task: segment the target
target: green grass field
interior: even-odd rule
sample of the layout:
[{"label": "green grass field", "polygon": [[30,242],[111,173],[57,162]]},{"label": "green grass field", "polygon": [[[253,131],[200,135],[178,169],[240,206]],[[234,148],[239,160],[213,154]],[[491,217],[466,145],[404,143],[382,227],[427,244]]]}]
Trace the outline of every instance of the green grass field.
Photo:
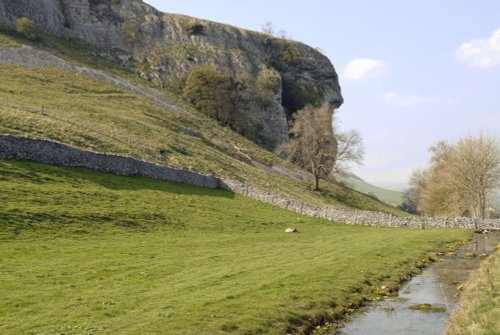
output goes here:
[{"label": "green grass field", "polygon": [[[470,232],[458,230],[423,230],[376,228],[343,225],[300,215],[221,190],[213,190],[135,177],[123,177],[80,169],[56,167],[37,163],[0,161],[0,334],[283,334],[306,323],[308,318],[341,313],[348,302],[355,302],[371,294],[373,288],[394,281],[414,267],[416,260],[431,250],[438,250],[447,242],[469,238]],[[286,227],[297,227],[301,233],[285,234]]]}]

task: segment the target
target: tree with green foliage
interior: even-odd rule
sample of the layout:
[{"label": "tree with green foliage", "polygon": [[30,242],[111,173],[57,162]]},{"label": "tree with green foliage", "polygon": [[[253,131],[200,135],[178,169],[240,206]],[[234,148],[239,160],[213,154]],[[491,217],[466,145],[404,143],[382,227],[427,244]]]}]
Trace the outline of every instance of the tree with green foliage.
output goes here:
[{"label": "tree with green foliage", "polygon": [[28,18],[24,17],[23,17],[16,20],[16,31],[21,34],[28,39],[33,40],[37,39],[38,37],[38,30],[36,25],[34,21]]},{"label": "tree with green foliage", "polygon": [[278,151],[284,152],[289,160],[309,170],[313,174],[314,180],[313,189],[316,191],[320,190],[319,185],[320,179],[328,176],[333,169],[338,152],[338,143],[334,135],[332,123],[333,109],[330,104],[325,104],[320,107],[315,107],[308,105],[304,108],[298,111],[293,117],[294,123],[291,129],[292,138],[286,143],[278,148]]},{"label": "tree with green foliage", "polygon": [[232,112],[233,106],[231,97],[233,89],[232,79],[228,73],[214,65],[202,65],[192,69],[188,75],[183,91],[183,96],[199,110],[216,119],[224,123],[227,123]]}]

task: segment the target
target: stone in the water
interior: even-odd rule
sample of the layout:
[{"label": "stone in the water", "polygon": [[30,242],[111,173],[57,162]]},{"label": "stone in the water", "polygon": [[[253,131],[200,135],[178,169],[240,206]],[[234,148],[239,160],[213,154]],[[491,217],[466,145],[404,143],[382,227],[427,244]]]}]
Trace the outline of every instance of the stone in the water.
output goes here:
[{"label": "stone in the water", "polygon": [[287,233],[297,233],[298,231],[298,229],[294,228],[288,228],[284,231]]},{"label": "stone in the water", "polygon": [[464,254],[464,258],[468,259],[475,258],[477,255],[475,253],[471,252],[472,253],[466,253]]},{"label": "stone in the water", "polygon": [[415,310],[427,312],[445,312],[446,310],[447,309],[443,306],[438,306],[426,303],[422,304],[413,305],[409,307],[411,310]]}]

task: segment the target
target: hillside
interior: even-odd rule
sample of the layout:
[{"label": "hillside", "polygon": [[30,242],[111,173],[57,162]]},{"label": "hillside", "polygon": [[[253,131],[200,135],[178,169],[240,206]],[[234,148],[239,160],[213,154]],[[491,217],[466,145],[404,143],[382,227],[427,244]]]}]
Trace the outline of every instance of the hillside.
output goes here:
[{"label": "hillside", "polygon": [[[217,70],[227,83],[228,92],[224,92],[219,100],[229,99],[223,113],[218,114],[217,118],[242,134],[263,146],[272,148],[288,139],[288,123],[294,113],[306,104],[316,104],[329,103],[338,108],[343,102],[337,74],[329,59],[315,49],[296,41],[279,38],[223,24],[180,15],[162,13],[139,0],[80,0],[76,1],[62,0],[0,0],[0,17],[7,28],[14,28],[18,17],[28,17],[43,31],[52,35],[81,43],[94,49],[94,53],[126,68],[140,77],[162,88],[179,93],[186,87],[190,75],[211,66]],[[223,85],[214,85],[212,96],[216,88]]]},{"label": "hillside", "polygon": [[347,175],[342,176],[341,181],[351,188],[355,190],[368,195],[372,195],[384,202],[393,206],[398,206],[402,203],[403,199],[403,192],[396,191],[387,189],[373,185],[354,175],[350,174],[345,174]]},{"label": "hillside", "polygon": [[[295,330],[301,333],[322,320],[343,315],[382,285],[397,285],[402,275],[414,270],[415,262],[427,252],[441,248],[444,243],[467,238],[471,233],[461,230],[427,229],[388,229],[339,224],[294,213],[228,192],[142,178],[111,175],[83,169],[57,167],[36,163],[0,161],[0,278],[0,334],[66,334],[73,335],[96,334],[282,334]],[[286,234],[284,229],[291,226],[298,228],[300,233]]]},{"label": "hillside", "polygon": [[[323,192],[311,192],[308,180],[308,174],[276,157],[275,155],[197,111],[164,89],[156,89],[150,82],[140,79],[126,68],[96,56],[95,50],[82,45],[47,35],[37,42],[31,42],[11,32],[0,33],[0,65],[0,95],[0,133],[24,135],[55,140],[84,149],[126,155],[162,164],[190,169],[203,173],[245,182],[314,204],[332,204],[337,206],[390,212],[400,214],[397,210],[371,198],[338,185],[325,182]],[[24,44],[32,47],[19,48]]]}]

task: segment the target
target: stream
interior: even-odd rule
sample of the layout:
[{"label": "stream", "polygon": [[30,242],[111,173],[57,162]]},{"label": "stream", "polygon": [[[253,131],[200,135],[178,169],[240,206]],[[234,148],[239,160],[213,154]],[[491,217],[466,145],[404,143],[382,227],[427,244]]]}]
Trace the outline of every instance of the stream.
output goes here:
[{"label": "stream", "polygon": [[[458,248],[454,253],[449,253],[442,257],[442,261],[434,263],[401,287],[397,296],[387,298],[383,301],[368,306],[360,313],[353,316],[352,320],[343,327],[337,330],[337,334],[348,335],[367,335],[390,334],[407,335],[411,334],[440,335],[444,332],[451,312],[457,305],[457,283],[464,283],[473,271],[478,268],[481,259],[480,255],[491,254],[500,240],[500,231],[484,234],[476,234],[471,242]],[[420,304],[431,304],[435,311],[423,310],[414,310],[409,308]]]}]

